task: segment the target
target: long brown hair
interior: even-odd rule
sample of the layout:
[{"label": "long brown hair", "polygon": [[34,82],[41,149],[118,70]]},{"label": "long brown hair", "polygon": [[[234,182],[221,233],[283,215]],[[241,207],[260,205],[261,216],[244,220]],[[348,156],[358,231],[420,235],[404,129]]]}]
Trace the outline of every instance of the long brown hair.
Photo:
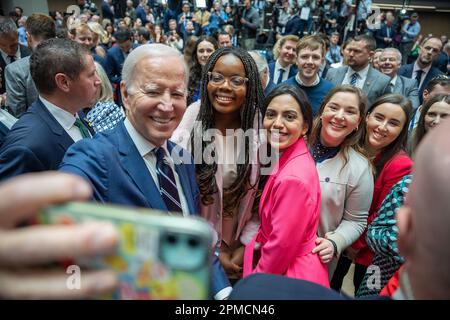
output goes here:
[{"label": "long brown hair", "polygon": [[361,143],[365,134],[366,128],[366,122],[365,111],[367,108],[367,99],[360,89],[354,87],[349,85],[343,85],[333,88],[324,99],[321,105],[317,115],[314,119],[311,134],[308,141],[309,145],[312,145],[316,143],[320,137],[322,126],[321,116],[326,106],[334,95],[341,92],[354,94],[358,99],[358,108],[360,115],[360,122],[356,131],[353,131],[345,137],[344,141],[340,145],[344,160],[344,168],[348,161],[348,150],[351,148],[367,158],[367,153],[363,147],[362,149]]},{"label": "long brown hair", "polygon": [[[409,123],[411,119],[412,113],[412,107],[411,103],[409,99],[399,94],[387,94],[382,96],[375,101],[370,108],[367,113],[367,118],[379,105],[387,103],[395,104],[401,107],[405,115],[406,120],[404,125],[398,137],[387,146],[380,150],[378,159],[374,161],[374,165],[376,170],[376,177],[380,173],[386,163],[396,154],[401,151],[405,151],[406,149],[408,129]],[[367,129],[365,135],[363,142],[365,147],[367,144],[368,135],[367,137]]]},{"label": "long brown hair", "polygon": [[428,100],[423,106],[418,123],[418,124],[413,134],[413,148],[412,150],[416,149],[416,148],[427,132],[425,130],[425,118],[429,110],[435,103],[440,102],[444,102],[448,104],[450,104],[450,95],[446,94],[440,94],[428,99]]}]

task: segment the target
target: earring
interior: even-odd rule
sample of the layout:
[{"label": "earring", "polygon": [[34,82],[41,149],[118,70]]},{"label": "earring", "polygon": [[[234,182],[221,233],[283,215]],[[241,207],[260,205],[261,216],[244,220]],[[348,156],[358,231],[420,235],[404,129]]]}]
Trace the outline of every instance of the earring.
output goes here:
[{"label": "earring", "polygon": [[356,128],[354,130],[355,132],[358,131],[359,127],[357,125]]}]

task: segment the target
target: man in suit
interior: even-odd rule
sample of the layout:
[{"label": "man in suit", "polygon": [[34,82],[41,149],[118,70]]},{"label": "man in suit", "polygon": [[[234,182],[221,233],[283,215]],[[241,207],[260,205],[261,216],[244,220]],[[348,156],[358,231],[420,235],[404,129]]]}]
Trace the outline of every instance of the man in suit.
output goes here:
[{"label": "man in suit", "polygon": [[274,47],[273,53],[276,60],[268,65],[269,69],[269,80],[267,88],[267,92],[269,92],[277,85],[296,75],[298,70],[297,71],[296,60],[297,56],[296,49],[299,40],[298,36],[294,35],[287,35],[280,38]]},{"label": "man in suit", "polygon": [[76,141],[90,136],[86,126],[81,123],[77,114],[81,109],[94,105],[101,82],[97,75],[93,59],[88,49],[76,42],[70,40],[53,38],[41,42],[35,49],[30,59],[30,65],[31,75],[38,91],[39,97],[14,125],[6,137],[0,149],[0,180],[25,173],[57,169],[68,147]]},{"label": "man in suit", "polygon": [[419,99],[422,104],[422,95],[425,88],[430,80],[439,75],[443,73],[440,70],[432,66],[433,61],[439,54],[442,48],[442,43],[439,38],[432,37],[434,38],[424,39],[420,45],[419,54],[415,62],[407,65],[404,65],[399,69],[398,74],[405,77],[416,80],[419,88]]},{"label": "man in suit", "polygon": [[360,88],[367,96],[369,102],[369,106],[378,98],[383,95],[390,92],[389,84],[391,79],[387,76],[375,69],[369,64],[376,48],[376,44],[373,37],[366,35],[359,35],[352,39],[346,48],[346,58],[347,65],[339,68],[330,68],[325,78],[336,85],[347,84]]},{"label": "man in suit", "polygon": [[[30,57],[28,56],[8,65],[5,70],[6,88],[7,97],[6,98],[6,105],[10,113],[16,117],[19,118],[38,97],[38,93],[30,72]],[[33,13],[27,20],[25,25],[27,36],[28,47],[32,50],[41,42],[56,36],[56,28],[53,19],[47,15],[39,13]]]},{"label": "man in suit", "polygon": [[[196,180],[195,166],[191,155],[185,150],[168,140],[180,122],[186,109],[187,80],[188,72],[182,55],[177,50],[161,44],[148,44],[133,50],[124,62],[123,75],[120,86],[124,106],[127,112],[127,118],[114,129],[73,145],[67,152],[61,165],[61,171],[73,173],[86,179],[92,186],[94,199],[101,202],[107,202],[180,212],[184,215],[198,214],[199,192]],[[229,294],[228,281],[216,257],[213,278],[213,292],[219,300]]]},{"label": "man in suit", "polygon": [[418,94],[418,88],[417,83],[415,80],[404,77],[397,75],[397,73],[401,65],[402,56],[399,50],[395,48],[387,48],[383,50],[379,59],[380,71],[391,78],[390,84],[392,93],[397,93],[401,94],[406,97],[410,100],[414,109],[417,109],[420,104]]},{"label": "man in suit", "polygon": [[393,46],[393,41],[395,36],[396,30],[394,23],[395,22],[395,18],[390,10],[386,14],[386,21],[382,24],[380,29],[377,29],[374,35],[376,40],[377,46],[377,48],[382,48],[382,49]]},{"label": "man in suit", "polygon": [[[450,182],[449,157],[450,159],[450,140],[447,135],[450,130],[450,121],[446,120],[427,134],[419,146],[416,154],[413,172],[413,180],[411,184],[403,206],[397,211],[396,216],[398,232],[398,249],[405,262],[399,276],[399,286],[392,296],[393,299],[406,300],[423,299],[438,300],[450,300],[450,282],[448,278],[448,271],[450,267],[450,251],[447,245],[450,241],[450,234],[447,229],[450,224],[450,198],[448,194],[448,186]],[[331,299],[335,300],[346,299],[334,291],[306,281],[265,274],[257,274],[243,279],[236,284],[230,298],[238,300],[243,299],[265,300],[270,299]],[[379,299],[382,297],[373,297]]]},{"label": "man in suit", "polygon": [[29,55],[29,51],[27,47],[19,44],[18,39],[18,34],[17,27],[13,20],[7,17],[0,16],[0,95],[2,95],[6,92],[5,81],[5,70],[6,66],[20,59]]},{"label": "man in suit", "polygon": [[128,55],[138,45],[133,45],[133,35],[130,29],[126,28],[120,28],[114,35],[116,41],[116,45],[109,49],[107,53],[107,67],[105,71],[107,71],[108,76],[117,96],[117,100],[116,102],[120,105],[122,102],[120,96],[120,86],[123,63]]}]

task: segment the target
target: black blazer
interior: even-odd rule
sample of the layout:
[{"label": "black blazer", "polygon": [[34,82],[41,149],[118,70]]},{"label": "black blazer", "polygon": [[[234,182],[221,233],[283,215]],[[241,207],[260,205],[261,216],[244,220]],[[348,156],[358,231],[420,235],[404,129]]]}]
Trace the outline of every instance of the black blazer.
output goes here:
[{"label": "black blazer", "polygon": [[[424,103],[422,98],[424,89],[425,89],[428,84],[429,81],[435,77],[443,74],[440,70],[432,66],[419,89],[419,97],[420,103]],[[410,64],[404,65],[398,70],[398,75],[403,76],[407,78],[412,78],[414,63]]]}]

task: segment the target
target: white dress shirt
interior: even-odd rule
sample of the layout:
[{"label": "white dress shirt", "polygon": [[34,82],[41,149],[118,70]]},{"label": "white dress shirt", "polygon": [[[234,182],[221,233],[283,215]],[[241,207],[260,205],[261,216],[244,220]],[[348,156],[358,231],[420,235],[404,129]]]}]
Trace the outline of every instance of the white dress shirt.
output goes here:
[{"label": "white dress shirt", "polygon": [[82,135],[79,128],[75,126],[76,116],[65,110],[55,105],[47,100],[40,95],[39,98],[48,110],[56,120],[63,128],[66,132],[72,139],[75,143],[80,140],[83,139]]},{"label": "white dress shirt", "polygon": [[282,78],[282,82],[286,81],[288,79],[291,66],[292,66],[291,64],[286,67],[282,67],[279,63],[278,58],[275,64],[274,70],[273,83],[276,84],[277,84],[278,78],[280,73],[280,69],[284,69],[284,73]]},{"label": "white dress shirt", "polygon": [[[9,55],[4,52],[4,51],[0,49],[0,52],[3,59],[6,63],[6,65],[7,65],[13,62],[10,59]],[[21,59],[20,47],[18,47],[18,48],[14,56],[15,56],[15,61]]]},{"label": "white dress shirt", "polygon": [[357,72],[355,71],[350,67],[349,67],[347,72],[342,83],[343,84],[350,84],[352,75],[355,73],[358,73],[358,78],[355,86],[360,89],[363,89],[367,76],[369,68],[370,68],[370,64],[368,64],[365,68]]},{"label": "white dress shirt", "polygon": [[417,73],[418,70],[422,70],[423,72],[421,76],[421,79],[419,84],[418,87],[419,88],[422,86],[423,82],[426,77],[432,66],[432,64],[431,64],[427,67],[423,69],[422,69],[418,66],[417,61],[414,64],[413,68],[412,79],[416,79]]},{"label": "white dress shirt", "polygon": [[[141,135],[133,126],[127,118],[124,122],[125,127],[143,160],[155,184],[159,188],[159,183],[157,174],[156,165],[157,160],[154,152],[152,152],[156,147],[150,142]],[[161,146],[165,151],[165,159],[173,171],[176,182],[182,210],[184,216],[189,216],[189,210],[186,198],[177,172],[176,172],[174,163],[172,158],[171,158],[167,148],[167,141]]]}]

